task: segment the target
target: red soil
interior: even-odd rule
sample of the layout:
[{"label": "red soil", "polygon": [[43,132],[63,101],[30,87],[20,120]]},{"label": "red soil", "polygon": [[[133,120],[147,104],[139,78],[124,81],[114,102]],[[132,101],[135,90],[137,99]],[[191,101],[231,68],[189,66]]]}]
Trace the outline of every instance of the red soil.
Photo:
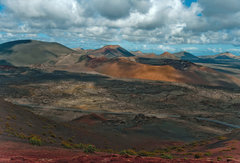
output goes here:
[{"label": "red soil", "polygon": [[103,117],[94,113],[91,114],[87,115],[86,115],[74,120],[73,122],[84,123],[90,125],[91,125],[101,122],[107,121],[108,120]]},{"label": "red soil", "polygon": [[21,143],[7,142],[1,142],[0,151],[0,162],[3,163],[13,162],[16,163],[44,163],[46,162],[51,163],[55,162],[62,163],[97,163],[102,162],[106,163],[110,162],[121,163],[125,162],[150,163],[158,163],[181,162],[193,163],[198,162],[211,162],[206,160],[200,159],[191,159],[187,160],[183,159],[173,159],[171,160],[154,157],[147,157],[133,156],[123,155],[123,156],[116,154],[97,153],[93,154],[86,154],[79,150],[69,150],[60,148],[50,147],[39,147]]}]

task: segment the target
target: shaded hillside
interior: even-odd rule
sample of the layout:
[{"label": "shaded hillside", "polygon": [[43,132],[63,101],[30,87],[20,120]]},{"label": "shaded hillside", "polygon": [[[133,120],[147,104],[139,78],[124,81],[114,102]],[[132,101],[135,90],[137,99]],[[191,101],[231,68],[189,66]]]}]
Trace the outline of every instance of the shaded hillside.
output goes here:
[{"label": "shaded hillside", "polygon": [[[52,144],[56,145],[61,143],[62,140],[67,140],[74,133],[70,127],[67,127],[62,124],[53,121],[48,119],[45,117],[37,115],[30,111],[29,112],[29,108],[16,105],[15,105],[0,98],[0,141],[4,141],[8,140],[20,142],[28,142],[31,137],[34,136],[38,137],[42,145],[48,145]],[[58,140],[58,136],[62,138]]]},{"label": "shaded hillside", "polygon": [[199,58],[190,53],[189,53],[185,51],[181,51],[183,52],[174,53],[173,55],[179,59],[184,60],[191,61],[195,61],[199,59]]},{"label": "shaded hillside", "polygon": [[73,50],[66,47],[58,43],[54,43],[38,41],[30,40],[17,40],[19,41],[14,41],[1,44],[0,45],[0,60],[1,58],[12,64],[16,66],[24,66],[34,64],[40,64],[54,60],[60,56],[70,53],[74,52]]},{"label": "shaded hillside", "polygon": [[105,46],[99,49],[87,51],[89,52],[86,54],[92,55],[97,57],[101,57],[103,56],[107,58],[122,57],[133,57],[134,55],[125,49],[117,45],[107,45],[109,46]]}]

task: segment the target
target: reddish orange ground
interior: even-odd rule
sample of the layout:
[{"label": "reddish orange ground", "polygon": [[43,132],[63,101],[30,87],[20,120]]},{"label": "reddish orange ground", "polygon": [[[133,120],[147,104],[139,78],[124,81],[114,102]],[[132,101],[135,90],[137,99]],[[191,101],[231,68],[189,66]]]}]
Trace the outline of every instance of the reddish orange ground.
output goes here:
[{"label": "reddish orange ground", "polygon": [[130,162],[144,163],[146,162],[151,163],[155,163],[182,162],[193,163],[197,162],[201,163],[206,162],[210,162],[210,160],[202,159],[191,159],[187,160],[183,159],[173,159],[171,160],[154,157],[147,157],[133,156],[113,154],[100,153],[92,154],[86,154],[79,150],[70,150],[61,148],[51,147],[41,147],[33,146],[28,144],[11,142],[1,142],[0,149],[0,162],[3,163],[13,162],[16,163],[44,163],[46,162],[51,163],[55,162],[64,163],[98,163],[102,162],[106,163],[111,162],[117,163]]}]

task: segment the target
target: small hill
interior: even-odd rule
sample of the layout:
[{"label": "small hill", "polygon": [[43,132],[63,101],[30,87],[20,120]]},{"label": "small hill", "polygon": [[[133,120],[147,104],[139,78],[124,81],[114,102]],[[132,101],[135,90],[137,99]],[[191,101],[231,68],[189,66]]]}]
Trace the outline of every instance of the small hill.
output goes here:
[{"label": "small hill", "polygon": [[199,58],[190,53],[189,53],[185,51],[181,51],[183,52],[174,53],[173,55],[179,59],[184,60],[191,61],[195,61],[199,59]]},{"label": "small hill", "polygon": [[114,58],[117,57],[133,57],[134,55],[125,49],[121,47],[118,45],[108,45],[106,46],[105,46],[99,49],[93,50],[88,51],[87,55],[92,55],[98,57]]},{"label": "small hill", "polygon": [[179,58],[175,56],[175,55],[168,52],[166,52],[162,53],[159,57],[159,58],[166,59],[171,59],[178,60]]},{"label": "small hill", "polygon": [[9,42],[1,44],[0,45],[0,58],[1,58],[12,64],[16,66],[25,66],[35,64],[41,64],[47,62],[49,62],[55,60],[60,56],[70,53],[74,52],[74,50],[68,48],[58,43],[52,42],[46,42],[31,40],[18,40],[16,41]]}]

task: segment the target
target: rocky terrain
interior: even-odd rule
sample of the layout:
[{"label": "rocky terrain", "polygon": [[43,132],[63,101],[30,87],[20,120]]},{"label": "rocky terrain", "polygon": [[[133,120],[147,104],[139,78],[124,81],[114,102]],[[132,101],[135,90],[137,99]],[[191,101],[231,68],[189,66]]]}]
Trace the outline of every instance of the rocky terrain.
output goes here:
[{"label": "rocky terrain", "polygon": [[[138,57],[119,46],[106,46],[98,50],[69,49],[55,43],[29,42],[20,41],[0,45],[0,139],[1,143],[0,152],[0,162],[83,162],[87,160],[91,162],[102,161],[131,162],[186,162],[229,161],[236,162],[240,160],[239,143],[240,115],[239,111],[240,101],[240,91],[238,75],[238,68],[220,69],[223,64],[216,65],[207,63],[195,63],[180,59],[142,56],[146,54],[138,52]],[[26,52],[27,55],[33,56],[25,50],[26,46],[36,50],[36,54],[42,53],[41,49],[49,50],[43,58],[48,61],[38,60],[36,64],[27,59],[22,68],[18,64],[22,58],[14,57]],[[189,54],[182,53],[177,56],[193,57]],[[56,49],[63,48],[61,55]],[[173,56],[165,52],[164,57]],[[174,79],[180,75],[182,79]]]}]

